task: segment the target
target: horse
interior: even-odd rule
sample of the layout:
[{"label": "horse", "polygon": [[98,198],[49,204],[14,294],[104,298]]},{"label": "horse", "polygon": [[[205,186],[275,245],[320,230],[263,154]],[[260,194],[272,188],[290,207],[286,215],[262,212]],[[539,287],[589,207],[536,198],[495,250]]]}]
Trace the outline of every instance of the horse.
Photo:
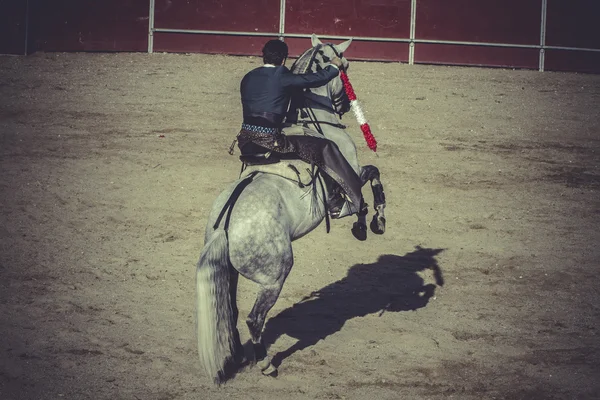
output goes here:
[{"label": "horse", "polygon": [[[328,216],[326,198],[332,194],[333,185],[313,168],[303,168],[310,172],[308,182],[303,183],[298,170],[309,165],[298,160],[282,160],[279,165],[288,171],[293,170],[299,175],[297,180],[283,174],[276,174],[267,168],[251,167],[217,197],[208,216],[204,243],[196,269],[196,327],[198,351],[201,366],[217,385],[232,377],[242,360],[244,351],[238,331],[237,284],[240,275],[258,284],[259,288],[254,305],[246,321],[254,351],[254,360],[264,375],[277,375],[277,369],[272,363],[261,337],[267,315],[276,302],[293,264],[292,242],[311,232]],[[383,234],[385,230],[385,198],[377,167],[371,166],[359,166],[355,144],[340,122],[341,115],[349,110],[349,102],[339,76],[322,87],[305,91],[300,106],[300,116],[309,115],[307,120],[298,120],[305,128],[309,127],[336,143],[364,183],[371,182],[376,213],[370,226],[374,233]],[[292,73],[315,72],[335,56],[340,56],[346,68],[349,64],[343,53],[350,45],[351,39],[339,44],[324,44],[313,34],[312,46],[299,57],[291,68]],[[366,238],[367,205],[363,201],[352,229],[354,236],[361,240]]]}]

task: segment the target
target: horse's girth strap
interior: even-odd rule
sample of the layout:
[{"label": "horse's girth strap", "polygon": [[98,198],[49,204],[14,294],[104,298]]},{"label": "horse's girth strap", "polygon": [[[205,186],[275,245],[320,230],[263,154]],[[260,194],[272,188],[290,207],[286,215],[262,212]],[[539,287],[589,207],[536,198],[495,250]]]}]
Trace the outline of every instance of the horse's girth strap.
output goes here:
[{"label": "horse's girth strap", "polygon": [[213,227],[214,231],[218,228],[222,219],[227,211],[227,215],[223,229],[227,232],[228,230],[231,214],[234,205],[244,189],[252,182],[256,174],[253,173],[240,182],[235,188],[224,205]]}]

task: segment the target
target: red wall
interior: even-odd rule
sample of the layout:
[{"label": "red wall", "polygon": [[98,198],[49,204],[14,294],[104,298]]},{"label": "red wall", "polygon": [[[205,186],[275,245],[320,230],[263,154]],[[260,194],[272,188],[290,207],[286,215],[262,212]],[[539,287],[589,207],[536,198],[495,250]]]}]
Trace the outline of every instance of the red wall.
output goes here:
[{"label": "red wall", "polygon": [[[309,0],[286,0],[285,32],[296,34],[313,34],[352,37],[384,37],[400,39],[408,39],[410,35],[410,26],[411,4],[410,0],[399,0],[395,1],[377,0],[364,1],[354,0],[332,0],[319,2],[319,8],[315,7],[315,1]],[[398,61],[408,61],[408,43],[388,42],[365,42],[355,41],[346,53],[347,57],[366,59]],[[291,53],[297,55],[304,51],[311,44],[305,39],[289,40]]]},{"label": "red wall", "polygon": [[[417,0],[414,63],[423,63],[513,67],[538,69],[540,51],[536,48],[514,48],[498,46],[428,43],[421,41],[460,41],[502,44],[539,45],[542,16],[542,0]],[[26,6],[29,2],[29,51],[148,51],[149,0],[0,0],[0,53],[25,54],[25,34]],[[256,32],[263,36],[232,36],[220,34],[204,34],[153,32],[153,51],[192,52],[258,55],[265,41],[278,36],[280,20],[280,0],[155,0],[154,28],[170,29]],[[285,34],[316,34],[323,36],[355,37],[355,41],[346,54],[349,58],[409,62],[411,0],[285,0]],[[546,45],[600,49],[600,0],[547,0]],[[545,52],[545,70],[600,72],[600,53],[549,48]],[[297,55],[307,48],[309,42],[304,38],[286,37],[292,55]],[[399,39],[399,42],[360,40],[360,37],[372,38],[381,37]]]},{"label": "red wall", "polygon": [[149,10],[149,0],[57,0],[53,1],[43,0],[36,0],[31,8],[30,21],[35,50],[50,51],[147,51],[147,45]]},{"label": "red wall", "polygon": [[252,1],[232,0],[155,0],[155,27],[206,30],[231,31],[238,31],[277,32],[279,25],[279,0],[256,0]]},{"label": "red wall", "polygon": [[[411,4],[410,0],[372,0],[368,1],[352,0],[332,0],[315,2],[314,0],[286,0],[286,16],[285,29],[287,33],[299,33],[310,34],[317,32],[322,35],[404,38],[408,38],[410,33],[410,24]],[[319,7],[315,7],[315,3],[319,3]]]},{"label": "red wall", "polygon": [[[279,0],[257,0],[251,1],[229,0],[189,0],[185,1],[163,0],[156,0],[155,11],[155,28],[202,30],[226,31],[265,32],[279,32]],[[180,33],[169,33],[155,32],[154,37],[154,50],[169,52],[192,52],[238,54],[247,54],[251,55],[260,54],[264,42],[277,36],[255,37],[251,36],[203,35]]]},{"label": "red wall", "polygon": [[[416,39],[476,42],[507,44],[535,45],[540,43],[541,9],[542,0],[504,0],[500,1],[460,0],[447,1],[441,0],[418,0],[417,5],[416,28]],[[417,43],[415,50],[415,62],[446,64],[477,65],[512,66],[528,68],[538,68],[539,50],[532,49],[438,44],[427,44]]]},{"label": "red wall", "polygon": [[590,48],[600,49],[600,0],[548,0],[547,21],[547,29],[546,44],[552,46],[560,46]]},{"label": "red wall", "polygon": [[[600,49],[600,0],[548,0],[546,46],[576,47]],[[584,52],[568,50],[557,50],[547,49],[545,57],[546,70],[591,72],[600,73],[600,52]]]},{"label": "red wall", "polygon": [[2,0],[0,3],[0,54],[12,54],[21,55],[26,54],[26,28],[27,2],[22,0]]}]

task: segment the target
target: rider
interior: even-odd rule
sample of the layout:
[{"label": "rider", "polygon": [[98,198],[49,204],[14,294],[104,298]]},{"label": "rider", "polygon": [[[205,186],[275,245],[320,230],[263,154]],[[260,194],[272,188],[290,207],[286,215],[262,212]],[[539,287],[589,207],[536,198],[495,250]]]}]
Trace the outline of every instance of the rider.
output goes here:
[{"label": "rider", "polygon": [[362,185],[360,179],[339,150],[335,143],[323,137],[300,135],[286,135],[282,133],[283,121],[293,95],[304,88],[315,88],[324,85],[337,76],[344,63],[339,57],[332,58],[329,65],[316,73],[294,74],[284,65],[288,55],[288,47],[282,40],[269,40],[262,49],[264,65],[246,73],[241,82],[240,88],[243,111],[243,123],[238,138],[238,145],[243,155],[272,151],[280,154],[293,153],[306,162],[317,165],[339,185],[346,195],[346,200],[339,190],[334,191],[334,197],[328,210],[332,218],[340,218],[356,212],[360,206]]}]

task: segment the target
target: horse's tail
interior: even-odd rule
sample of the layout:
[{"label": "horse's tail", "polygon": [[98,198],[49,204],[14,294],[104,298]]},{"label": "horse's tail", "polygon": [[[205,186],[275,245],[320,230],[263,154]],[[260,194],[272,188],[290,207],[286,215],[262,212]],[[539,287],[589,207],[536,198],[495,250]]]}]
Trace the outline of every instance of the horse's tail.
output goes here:
[{"label": "horse's tail", "polygon": [[221,383],[225,378],[225,366],[232,357],[234,350],[234,333],[235,329],[230,294],[230,280],[228,246],[228,240],[225,230],[217,229],[205,245],[197,265],[196,276],[196,329],[200,362],[208,375],[214,379],[215,383]]}]

